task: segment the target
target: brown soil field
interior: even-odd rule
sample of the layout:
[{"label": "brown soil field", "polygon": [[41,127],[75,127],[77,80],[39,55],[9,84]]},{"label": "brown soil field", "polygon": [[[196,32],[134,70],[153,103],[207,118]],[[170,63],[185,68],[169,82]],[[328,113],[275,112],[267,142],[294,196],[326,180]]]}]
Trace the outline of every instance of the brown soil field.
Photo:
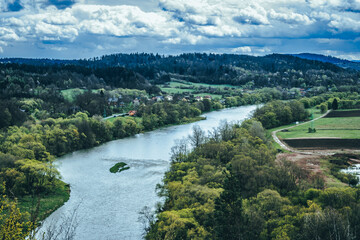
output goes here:
[{"label": "brown soil field", "polygon": [[284,142],[288,145],[293,148],[300,149],[354,149],[360,149],[360,139],[348,139],[326,138],[297,138],[295,139],[283,139]]},{"label": "brown soil field", "polygon": [[349,111],[332,111],[325,116],[324,118],[341,117],[360,117],[360,110],[351,110]]}]

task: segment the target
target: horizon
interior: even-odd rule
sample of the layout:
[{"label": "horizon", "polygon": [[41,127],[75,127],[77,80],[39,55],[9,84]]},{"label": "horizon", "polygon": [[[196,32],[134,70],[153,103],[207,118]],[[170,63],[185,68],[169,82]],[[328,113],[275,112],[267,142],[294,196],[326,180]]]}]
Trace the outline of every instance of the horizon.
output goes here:
[{"label": "horizon", "polygon": [[125,53],[117,52],[115,53],[111,53],[103,55],[89,57],[87,58],[60,58],[38,57],[40,58],[34,57],[0,57],[0,59],[18,59],[39,60],[50,60],[71,61],[76,61],[83,60],[90,61],[94,59],[94,58],[98,58],[108,56],[122,54],[128,54],[126,55],[135,54],[148,54],[159,55],[163,57],[178,56],[182,55],[183,54],[205,54],[228,55],[249,56],[258,57],[262,57],[279,54],[280,55],[286,55],[298,57],[297,55],[307,54],[314,55],[322,56],[331,58],[335,58],[343,61],[358,62],[360,62],[360,59],[355,59],[351,60],[334,56],[314,53],[309,52],[293,53],[270,53],[263,55],[240,54],[236,53],[223,53],[201,52],[186,52],[175,54],[163,54],[152,52],[137,52]]},{"label": "horizon", "polygon": [[206,0],[195,2],[188,0],[132,0],[102,0],[6,0],[0,3],[0,58],[9,58],[83,59],[117,53],[133,53],[137,52],[156,53],[163,55],[175,55],[194,52],[224,54],[234,54],[262,56],[274,53],[285,54],[311,53],[351,60],[360,60],[360,15],[360,1],[353,0],[321,2],[314,0],[275,0],[244,1],[226,0],[222,1]]}]

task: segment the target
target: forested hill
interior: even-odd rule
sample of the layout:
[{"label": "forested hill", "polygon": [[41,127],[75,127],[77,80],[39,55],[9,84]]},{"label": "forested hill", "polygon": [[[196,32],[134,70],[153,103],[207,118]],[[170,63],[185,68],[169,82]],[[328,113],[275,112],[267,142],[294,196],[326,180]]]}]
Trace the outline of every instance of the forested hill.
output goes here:
[{"label": "forested hill", "polygon": [[[102,88],[106,86],[112,87],[123,88],[149,89],[151,86],[144,77],[132,70],[122,67],[90,68],[79,65],[65,64],[52,64],[48,63],[41,65],[10,63],[0,64],[0,88],[9,92],[15,93],[18,92],[23,97],[29,94],[29,90],[39,86],[55,87],[62,89],[81,87],[90,89],[93,88]],[[42,60],[34,60],[33,63],[37,63]],[[43,59],[46,63],[49,60]]]},{"label": "forested hill", "polygon": [[[179,79],[194,82],[198,82],[214,84],[228,84],[242,86],[246,88],[275,87],[280,86],[284,88],[322,86],[328,87],[346,85],[357,85],[359,82],[360,72],[352,69],[345,69],[330,63],[304,59],[288,55],[275,54],[259,57],[243,55],[227,54],[215,54],[193,53],[182,54],[177,56],[164,56],[156,54],[138,53],[132,54],[118,54],[108,55],[96,58],[79,60],[26,59],[1,59],[0,62],[7,63],[13,63],[12,68],[23,69],[28,72],[35,71],[64,71],[80,73],[85,76],[90,76],[91,74],[108,82],[122,86],[127,84],[119,84],[120,81],[108,76],[115,70],[122,73],[127,73],[135,77],[137,81],[143,82],[141,76],[153,83],[163,83],[173,79]],[[130,84],[134,79],[128,81],[127,87],[136,88],[138,84]],[[127,77],[122,77],[123,82],[127,80]],[[33,69],[29,66],[37,66]]]},{"label": "forested hill", "polygon": [[340,67],[344,68],[348,68],[358,70],[360,70],[360,62],[358,61],[351,61],[334,57],[330,56],[326,56],[318,54],[304,53],[300,53],[302,54],[294,54],[291,56],[295,56],[303,59],[314,60],[324,62],[331,63]]}]

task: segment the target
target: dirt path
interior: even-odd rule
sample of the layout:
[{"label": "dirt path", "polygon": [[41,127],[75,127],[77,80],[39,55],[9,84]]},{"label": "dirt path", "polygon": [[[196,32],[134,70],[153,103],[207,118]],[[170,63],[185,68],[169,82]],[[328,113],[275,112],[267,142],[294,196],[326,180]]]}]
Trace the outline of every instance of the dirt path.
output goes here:
[{"label": "dirt path", "polygon": [[279,139],[276,134],[280,131],[287,129],[293,128],[310,122],[313,121],[317,120],[326,116],[331,110],[328,110],[326,113],[321,116],[309,121],[289,127],[284,128],[276,130],[272,132],[272,136],[275,142],[279,144],[281,148],[291,152],[296,153],[308,155],[325,155],[330,156],[328,155],[333,155],[336,153],[328,152],[314,151],[307,152],[301,151],[291,148]]}]

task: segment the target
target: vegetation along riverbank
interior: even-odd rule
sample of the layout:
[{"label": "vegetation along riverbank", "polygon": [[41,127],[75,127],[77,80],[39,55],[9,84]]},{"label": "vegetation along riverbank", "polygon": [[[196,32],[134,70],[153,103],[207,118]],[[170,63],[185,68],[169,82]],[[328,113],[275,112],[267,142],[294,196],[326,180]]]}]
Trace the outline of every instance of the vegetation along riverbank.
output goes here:
[{"label": "vegetation along riverbank", "polygon": [[[270,181],[274,187],[263,184],[263,177],[238,179],[244,167],[255,168],[263,174],[273,174],[278,165],[274,158],[273,145],[261,127],[268,129],[309,119],[308,109],[318,108],[320,112],[332,108],[336,98],[339,109],[359,109],[358,84],[359,72],[349,69],[343,69],[332,64],[306,60],[291,56],[277,54],[261,57],[229,55],[186,54],[168,57],[149,54],[119,55],[106,56],[97,59],[66,61],[54,61],[42,59],[2,59],[0,66],[0,180],[3,193],[0,217],[1,235],[27,234],[36,227],[39,222],[69,199],[69,186],[63,183],[53,163],[58,156],[82,149],[90,148],[109,141],[126,137],[167,126],[201,120],[201,114],[223,108],[270,102],[254,112],[255,120],[245,125],[228,126],[223,130],[231,135],[216,132],[202,142],[198,142],[198,146],[209,146],[209,153],[199,153],[197,160],[175,162],[179,168],[173,179],[169,175],[169,183],[176,179],[174,187],[180,191],[185,180],[192,190],[201,189],[200,199],[209,199],[199,205],[190,197],[179,200],[184,208],[180,215],[190,217],[183,224],[197,227],[180,233],[191,236],[213,237],[228,230],[215,224],[230,220],[224,218],[226,211],[237,221],[238,213],[228,209],[226,190],[235,181],[246,185],[246,191],[229,196],[230,200],[247,207],[262,190],[269,189],[280,194],[265,192],[290,206],[297,197],[287,193],[300,189],[305,192],[307,188],[300,184],[299,176],[288,175],[296,180],[294,186],[282,189],[280,180]],[[344,132],[337,130],[325,130],[319,126],[331,127],[337,120],[329,118],[315,125],[316,135],[323,131]],[[303,183],[315,187],[322,186],[320,178],[309,173]],[[172,232],[162,232],[167,224],[154,226],[162,226],[157,236],[170,236]],[[357,120],[345,119],[353,132]],[[270,226],[270,219],[259,218],[260,222]],[[248,148],[254,152],[248,155],[240,150]],[[314,208],[326,206],[314,200]],[[177,219],[178,213],[170,212],[168,216]],[[289,230],[277,229],[282,234],[291,234]],[[264,158],[256,155],[263,151],[267,154]],[[201,167],[197,167],[197,161],[204,161]],[[170,203],[165,203],[164,209],[170,209]],[[257,211],[248,207],[249,214]],[[168,191],[166,181],[163,190]],[[243,133],[246,138],[237,138]],[[287,134],[301,134],[294,131]],[[299,228],[297,224],[288,227]],[[302,207],[306,208],[302,197]],[[289,163],[283,163],[286,169]]]},{"label": "vegetation along riverbank", "polygon": [[[331,239],[335,234],[340,239],[356,239],[360,234],[359,230],[360,219],[358,214],[360,209],[358,179],[353,175],[340,172],[340,169],[348,167],[351,162],[359,162],[360,153],[344,152],[329,156],[318,154],[279,153],[272,142],[271,136],[262,126],[262,122],[269,127],[274,127],[308,119],[309,115],[303,105],[295,102],[271,102],[256,110],[253,119],[245,121],[241,124],[223,125],[207,135],[197,128],[186,144],[194,146],[193,151],[185,153],[180,151],[180,147],[178,152],[174,152],[170,169],[166,174],[162,184],[158,186],[158,194],[166,199],[163,205],[159,206],[154,217],[147,217],[148,221],[145,227],[147,232],[146,239]],[[294,108],[299,119],[290,119]],[[314,99],[302,99],[303,103]],[[334,99],[322,99],[331,103]],[[149,216],[144,209],[143,214]]]}]

